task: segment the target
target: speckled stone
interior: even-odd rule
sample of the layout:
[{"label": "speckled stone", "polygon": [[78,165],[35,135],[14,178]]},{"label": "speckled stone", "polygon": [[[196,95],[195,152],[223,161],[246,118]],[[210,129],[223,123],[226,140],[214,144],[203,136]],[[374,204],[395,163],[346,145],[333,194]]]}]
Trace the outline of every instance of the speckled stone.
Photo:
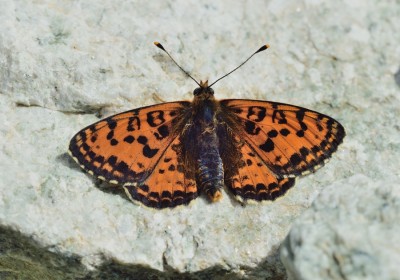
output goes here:
[{"label": "speckled stone", "polygon": [[399,234],[400,228],[400,192],[398,186],[394,188],[395,176],[382,181],[377,181],[364,175],[358,174],[347,179],[339,181],[327,187],[315,201],[312,206],[293,224],[292,228],[281,249],[281,258],[293,279],[397,279],[400,274],[400,269],[398,265],[400,260],[400,238]]}]

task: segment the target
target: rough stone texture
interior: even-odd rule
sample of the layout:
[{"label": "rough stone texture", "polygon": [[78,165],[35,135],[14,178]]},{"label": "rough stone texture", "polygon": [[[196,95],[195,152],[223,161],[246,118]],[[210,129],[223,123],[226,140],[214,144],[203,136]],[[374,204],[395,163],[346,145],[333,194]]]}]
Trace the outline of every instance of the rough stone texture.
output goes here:
[{"label": "rough stone texture", "polygon": [[[394,76],[399,67],[399,8],[395,3],[372,1],[352,1],[348,3],[317,1],[144,1],[91,1],[42,1],[38,2],[2,1],[0,15],[0,118],[2,122],[0,129],[0,231],[4,232],[2,242],[19,245],[19,238],[30,237],[35,243],[33,251],[45,252],[49,250],[60,256],[71,256],[83,264],[76,276],[126,277],[134,274],[162,276],[241,278],[287,277],[277,252],[292,223],[312,202],[318,194],[338,184],[351,187],[353,175],[364,174],[373,182],[372,186],[387,185],[395,187],[390,178],[399,178],[399,126],[399,91]],[[181,65],[197,78],[214,80],[233,68],[264,43],[271,43],[271,49],[258,55],[238,72],[218,83],[214,88],[217,98],[245,98],[270,100],[296,104],[328,114],[342,122],[348,133],[344,143],[328,165],[313,175],[300,179],[288,194],[274,203],[241,207],[226,195],[220,203],[210,204],[202,197],[188,207],[159,211],[139,207],[84,174],[66,153],[69,140],[78,130],[106,115],[158,102],[189,99],[195,83],[183,75],[165,55],[151,44],[156,40],[161,41]],[[15,273],[11,266],[14,250],[1,250],[0,273]],[[21,259],[35,258],[29,253]],[[365,238],[361,235],[347,238]]]},{"label": "rough stone texture", "polygon": [[[346,117],[344,123],[348,134],[344,147],[344,158],[338,171],[337,180],[327,184],[310,208],[296,220],[281,249],[281,258],[289,272],[290,279],[399,279],[400,271],[400,234],[400,193],[399,189],[400,165],[399,159],[400,137],[398,118],[400,114],[399,89],[399,79],[400,49],[398,43],[400,36],[398,32],[400,5],[378,2],[359,2],[363,5],[352,7],[336,7],[345,15],[351,11],[352,18],[327,13],[317,29],[328,27],[347,30],[347,35],[339,39],[347,46],[340,52],[329,52],[340,58],[337,63],[343,66],[343,77],[340,81],[339,90],[343,90],[345,94],[342,99]],[[361,50],[355,44],[357,40],[364,46]],[[336,48],[337,44],[331,44],[330,48]],[[340,4],[331,4],[331,8]]]},{"label": "rough stone texture", "polygon": [[396,180],[395,176],[383,181],[377,181],[364,175],[358,174],[345,180],[341,180],[327,187],[314,202],[311,208],[306,211],[294,224],[281,249],[281,256],[293,279],[398,279],[400,272],[399,264],[400,260],[400,190],[398,184],[390,184]]}]

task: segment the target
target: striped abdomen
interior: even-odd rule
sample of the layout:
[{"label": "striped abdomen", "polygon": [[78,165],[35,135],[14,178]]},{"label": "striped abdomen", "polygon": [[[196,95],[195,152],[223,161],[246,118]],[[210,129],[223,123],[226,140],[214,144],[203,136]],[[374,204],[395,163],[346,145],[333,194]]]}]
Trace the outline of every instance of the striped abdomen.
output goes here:
[{"label": "striped abdomen", "polygon": [[215,111],[212,103],[205,102],[202,108],[195,117],[194,121],[196,129],[195,138],[193,141],[197,141],[196,145],[197,149],[196,159],[197,183],[200,190],[208,195],[212,201],[218,201],[221,197],[220,189],[224,186],[224,173],[222,161],[219,151],[219,142],[216,130],[217,125],[214,117]]}]

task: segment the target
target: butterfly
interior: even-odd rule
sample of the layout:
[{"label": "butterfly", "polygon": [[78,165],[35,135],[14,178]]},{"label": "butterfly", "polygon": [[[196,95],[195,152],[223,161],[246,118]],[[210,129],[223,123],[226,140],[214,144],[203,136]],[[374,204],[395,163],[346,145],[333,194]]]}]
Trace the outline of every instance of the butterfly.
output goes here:
[{"label": "butterfly", "polygon": [[140,108],[113,115],[88,126],[77,133],[70,141],[69,153],[78,164],[90,174],[110,183],[123,186],[128,197],[134,202],[139,202],[152,208],[167,208],[189,203],[203,193],[213,202],[220,200],[222,196],[221,189],[225,186],[240,203],[255,201],[274,200],[283,195],[294,185],[296,176],[316,171],[335,152],[345,136],[345,130],[339,122],[329,116],[304,108],[288,104],[258,100],[234,99],[216,100],[211,86],[240,67],[254,55],[268,48],[268,45],[263,46],[236,68],[209,86],[207,80],[199,83],[177,64],[160,43],[155,41],[155,45],[165,52],[179,68],[199,85],[193,92],[194,97],[192,102],[187,101],[169,102]]}]

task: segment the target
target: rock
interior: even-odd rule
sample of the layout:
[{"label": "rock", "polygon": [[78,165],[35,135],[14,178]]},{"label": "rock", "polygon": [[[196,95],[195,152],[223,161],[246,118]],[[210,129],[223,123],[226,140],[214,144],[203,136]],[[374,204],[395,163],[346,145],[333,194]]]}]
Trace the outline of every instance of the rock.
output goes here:
[{"label": "rock", "polygon": [[[353,1],[349,3],[271,1],[265,4],[198,1],[133,2],[115,1],[106,4],[95,1],[55,3],[51,1],[24,3],[5,1],[0,12],[0,140],[0,229],[2,233],[1,248],[8,244],[0,270],[14,277],[13,255],[28,238],[32,248],[23,256],[21,266],[38,276],[37,271],[53,271],[53,264],[72,278],[84,277],[117,278],[140,276],[173,277],[287,278],[278,256],[278,248],[296,219],[326,187],[336,182],[344,182],[356,174],[364,174],[378,185],[399,170],[398,155],[399,146],[398,127],[399,101],[394,76],[398,68],[398,6],[390,3]],[[348,137],[328,165],[314,174],[298,180],[295,187],[283,197],[271,204],[242,206],[225,192],[222,202],[211,204],[203,197],[187,207],[161,211],[140,207],[131,203],[118,188],[111,189],[83,173],[67,154],[68,141],[77,131],[103,117],[126,110],[165,101],[191,99],[195,84],[181,73],[166,55],[152,45],[154,41],[161,41],[178,62],[198,80],[208,79],[212,82],[235,67],[260,46],[269,42],[271,49],[255,57],[244,67],[214,86],[217,98],[243,98],[268,100],[294,104],[322,112],[339,120],[346,128]],[[36,254],[43,254],[42,266],[34,268],[24,265],[32,263]]]},{"label": "rock", "polygon": [[395,178],[388,178],[383,181],[377,181],[364,175],[358,174],[347,179],[336,182],[325,189],[312,205],[294,224],[281,249],[281,257],[292,279],[397,279],[400,274],[400,269],[398,265],[400,261],[400,251],[398,245],[400,241],[399,230],[400,232],[400,193],[393,183]]}]

